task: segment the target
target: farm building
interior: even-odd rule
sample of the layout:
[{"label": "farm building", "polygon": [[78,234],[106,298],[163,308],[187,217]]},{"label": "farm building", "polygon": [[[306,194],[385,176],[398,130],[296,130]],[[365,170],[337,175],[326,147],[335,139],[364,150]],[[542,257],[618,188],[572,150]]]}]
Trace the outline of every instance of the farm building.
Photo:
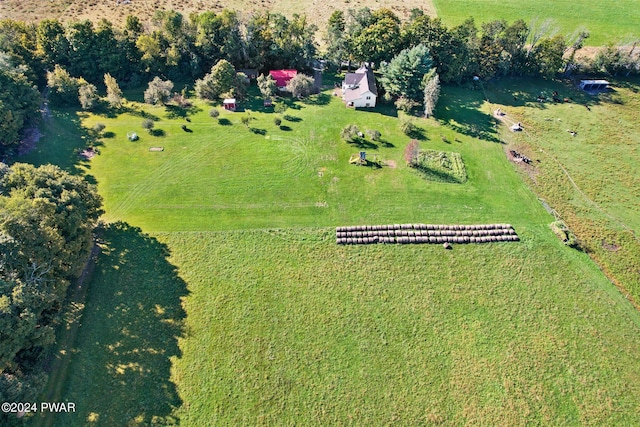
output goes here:
[{"label": "farm building", "polygon": [[360,68],[353,73],[346,74],[345,79],[342,84],[342,96],[343,100],[348,107],[367,107],[371,108],[375,107],[378,93],[373,72],[365,62]]},{"label": "farm building", "polygon": [[286,91],[286,86],[291,79],[297,75],[297,70],[293,69],[283,69],[281,70],[271,70],[269,73],[272,78],[276,81],[277,86],[280,91]]},{"label": "farm building", "polygon": [[609,82],[605,80],[581,80],[580,84],[580,88],[583,90],[588,91],[598,91],[605,90],[608,88]]},{"label": "farm building", "polygon": [[236,103],[236,99],[234,98],[228,98],[223,100],[223,106],[225,110],[230,111],[236,111],[237,106]]},{"label": "farm building", "polygon": [[239,73],[243,73],[251,80],[256,80],[258,76],[258,70],[256,69],[240,69],[236,71]]}]

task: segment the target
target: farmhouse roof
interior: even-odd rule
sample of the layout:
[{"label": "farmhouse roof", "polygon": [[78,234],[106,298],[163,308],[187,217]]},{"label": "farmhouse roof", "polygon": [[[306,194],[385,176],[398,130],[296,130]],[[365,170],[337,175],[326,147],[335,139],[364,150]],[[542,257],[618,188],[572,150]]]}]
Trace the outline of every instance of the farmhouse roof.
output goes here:
[{"label": "farmhouse roof", "polygon": [[363,77],[365,77],[365,74],[357,73],[347,73],[345,77],[345,84],[349,86],[354,86],[358,84]]},{"label": "farmhouse roof", "polygon": [[297,70],[293,69],[283,69],[281,70],[271,70],[269,73],[274,80],[275,80],[278,87],[285,87],[291,79],[297,75]]},{"label": "farmhouse roof", "polygon": [[345,101],[351,101],[359,98],[366,93],[370,92],[374,95],[378,95],[375,79],[373,72],[365,62],[360,68],[353,73],[348,73],[345,77],[345,85],[357,85],[352,89],[346,90],[345,97]]}]

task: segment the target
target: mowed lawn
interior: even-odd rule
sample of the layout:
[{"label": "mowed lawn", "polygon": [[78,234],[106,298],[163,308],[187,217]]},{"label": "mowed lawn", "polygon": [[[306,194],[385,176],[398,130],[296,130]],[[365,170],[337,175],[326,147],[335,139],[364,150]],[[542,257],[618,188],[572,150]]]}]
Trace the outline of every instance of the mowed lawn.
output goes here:
[{"label": "mowed lawn", "polygon": [[[186,113],[173,107],[155,107],[130,102],[129,112],[113,117],[86,114],[74,119],[90,130],[98,122],[105,124],[106,138],[100,139],[100,154],[86,164],[86,173],[96,180],[105,201],[106,219],[110,221],[124,220],[147,231],[193,231],[272,227],[351,225],[360,223],[413,222],[445,223],[454,220],[461,223],[512,222],[525,226],[549,222],[549,218],[505,158],[488,110],[480,110],[483,95],[477,91],[453,89],[442,98],[455,104],[443,114],[444,122],[415,119],[422,128],[421,147],[461,153],[469,178],[466,184],[446,184],[426,181],[405,165],[402,152],[411,139],[400,132],[395,110],[385,106],[369,112],[346,109],[340,99],[326,92],[305,102],[287,100],[291,106],[284,114],[281,130],[274,123],[274,118],[282,115],[263,111],[258,97],[247,103],[245,112],[221,112],[220,121],[209,118],[210,105],[198,102]],[[368,141],[363,145],[349,144],[340,138],[340,131],[347,124],[356,124],[363,132],[374,128],[382,133],[382,141]],[[61,138],[41,147],[27,158],[34,161],[60,155],[60,144],[69,145],[76,140],[61,132]],[[387,165],[378,168],[350,165],[349,158],[361,151]],[[142,129],[143,116],[154,118],[157,137]],[[126,136],[131,131],[137,132],[141,139],[132,143]],[[241,117],[251,116],[249,128],[241,123]],[[148,151],[152,147],[162,147],[162,152]],[[477,138],[480,134],[492,139],[488,141]]]},{"label": "mowed lawn", "polygon": [[[458,245],[450,252],[437,245],[335,246],[333,229],[280,229],[249,231],[160,233],[155,239],[127,227],[109,227],[104,238],[106,253],[98,265],[64,396],[78,405],[78,413],[57,416],[57,425],[136,425],[179,422],[186,426],[219,425],[468,425],[637,425],[640,421],[640,317],[586,256],[563,246],[542,226],[521,232],[522,242],[481,245]],[[169,258],[162,257],[164,244],[171,250]],[[180,266],[178,276],[170,265]]]},{"label": "mowed lawn", "polygon": [[597,46],[613,43],[629,44],[640,35],[640,29],[637,24],[640,20],[640,9],[636,0],[605,0],[596,2],[584,0],[555,0],[551,1],[531,0],[433,0],[437,14],[446,24],[453,25],[460,24],[470,17],[474,17],[476,24],[499,19],[504,19],[510,22],[521,19],[530,24],[535,22],[538,26],[547,20],[552,19],[562,34],[569,35],[580,29],[587,29],[590,33],[590,38],[586,39],[585,45]]}]

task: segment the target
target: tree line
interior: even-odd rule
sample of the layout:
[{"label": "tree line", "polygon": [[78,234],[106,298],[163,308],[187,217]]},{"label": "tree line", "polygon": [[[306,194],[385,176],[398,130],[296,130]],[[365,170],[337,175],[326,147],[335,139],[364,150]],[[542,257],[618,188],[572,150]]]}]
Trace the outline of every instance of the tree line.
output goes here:
[{"label": "tree line", "polygon": [[[59,314],[70,282],[78,277],[92,246],[92,231],[101,212],[101,199],[94,188],[81,177],[71,175],[52,165],[38,167],[17,163],[10,167],[0,162],[0,402],[33,402],[46,384],[47,374],[42,362],[48,347],[55,342],[55,329],[59,322]],[[7,425],[15,415],[1,413],[0,424]]]},{"label": "tree line", "polygon": [[[361,8],[334,12],[322,31],[299,14],[289,18],[279,14],[266,12],[244,15],[234,11],[193,13],[186,17],[177,11],[156,11],[150,22],[144,24],[135,16],[128,16],[122,28],[115,27],[110,21],[104,19],[95,24],[89,20],[64,23],[52,18],[32,23],[0,19],[0,82],[4,90],[0,97],[0,116],[4,125],[0,128],[0,150],[17,142],[20,130],[35,114],[39,105],[34,86],[42,91],[49,81],[48,74],[60,69],[74,79],[63,82],[75,91],[81,90],[85,100],[95,99],[97,90],[105,86],[105,73],[124,86],[136,87],[158,76],[166,80],[191,81],[202,79],[221,61],[226,61],[236,69],[255,69],[264,72],[270,69],[293,68],[303,71],[310,69],[320,55],[333,64],[370,62],[377,66],[389,62],[403,51],[421,45],[427,48],[440,84],[461,84],[476,76],[486,80],[507,76],[539,76],[552,77],[561,72],[589,71],[616,74],[637,73],[640,68],[636,42],[626,49],[609,45],[602,48],[593,60],[585,63],[576,60],[576,54],[589,36],[588,31],[579,31],[569,36],[558,33],[549,22],[530,26],[522,20],[511,22],[496,20],[477,25],[473,18],[453,27],[446,27],[440,19],[431,17],[416,8],[404,23],[392,10]],[[325,44],[321,52],[316,43],[317,36],[322,36]],[[58,101],[70,100],[64,93],[58,93]]]}]

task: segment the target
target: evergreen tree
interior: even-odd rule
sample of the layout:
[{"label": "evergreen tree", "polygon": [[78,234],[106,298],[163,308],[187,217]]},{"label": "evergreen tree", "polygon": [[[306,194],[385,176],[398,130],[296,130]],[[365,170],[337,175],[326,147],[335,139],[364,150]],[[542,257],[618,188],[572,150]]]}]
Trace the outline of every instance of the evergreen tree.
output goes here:
[{"label": "evergreen tree", "polygon": [[106,87],[107,93],[107,100],[109,104],[112,108],[122,108],[123,98],[122,92],[115,78],[108,73],[104,74],[104,82]]},{"label": "evergreen tree", "polygon": [[440,83],[438,75],[433,68],[429,73],[425,75],[424,94],[424,113],[426,117],[430,117],[432,115],[440,95]]},{"label": "evergreen tree", "polygon": [[432,68],[432,60],[425,45],[420,44],[410,49],[406,49],[401,52],[388,63],[383,63],[380,68],[381,77],[380,80],[386,92],[395,97],[404,97],[418,102],[422,101],[423,89],[423,77]]}]

